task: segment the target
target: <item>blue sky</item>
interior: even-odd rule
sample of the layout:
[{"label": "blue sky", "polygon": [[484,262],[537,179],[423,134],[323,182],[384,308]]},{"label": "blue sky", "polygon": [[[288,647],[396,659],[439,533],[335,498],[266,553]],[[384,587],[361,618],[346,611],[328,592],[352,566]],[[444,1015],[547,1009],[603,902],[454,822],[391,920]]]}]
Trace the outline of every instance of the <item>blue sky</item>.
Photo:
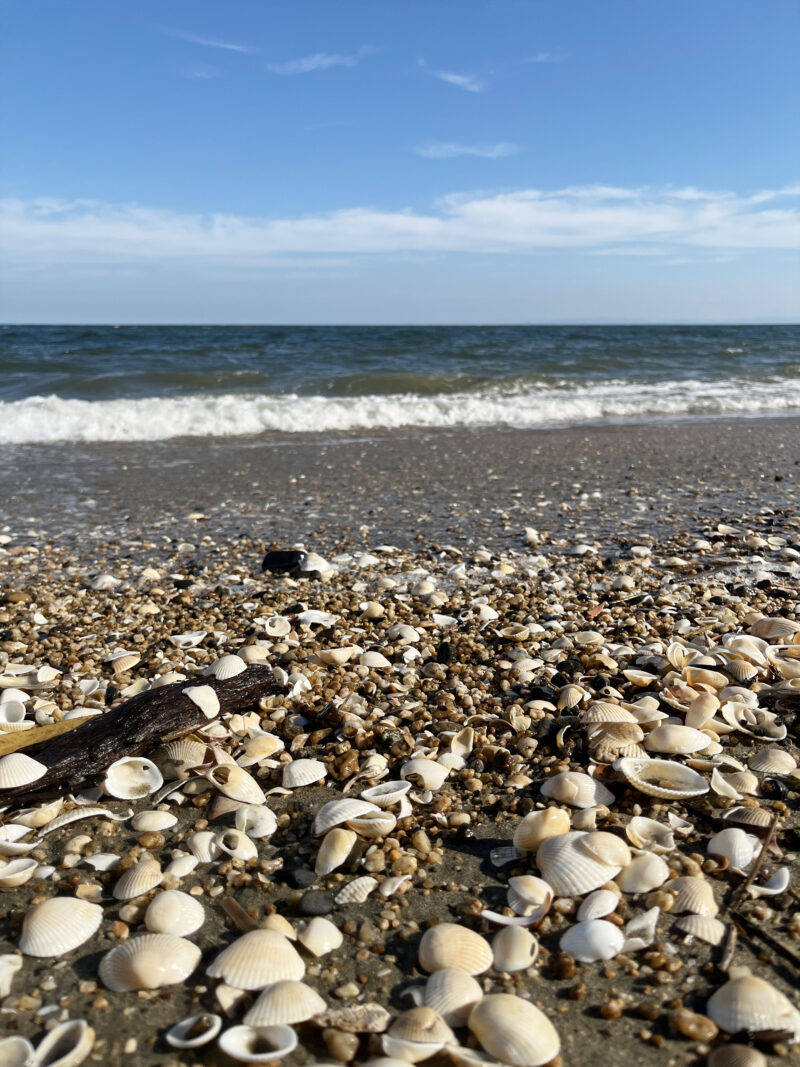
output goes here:
[{"label": "blue sky", "polygon": [[17,322],[379,322],[792,321],[800,311],[800,142],[798,131],[800,8],[793,0],[481,0],[266,2],[5,0],[0,4],[2,117],[0,317]]}]

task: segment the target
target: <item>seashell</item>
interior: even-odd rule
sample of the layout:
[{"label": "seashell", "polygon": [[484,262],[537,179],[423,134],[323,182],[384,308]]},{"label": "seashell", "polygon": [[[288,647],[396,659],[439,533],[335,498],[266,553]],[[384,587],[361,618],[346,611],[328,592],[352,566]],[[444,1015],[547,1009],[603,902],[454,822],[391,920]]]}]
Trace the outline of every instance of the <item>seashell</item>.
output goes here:
[{"label": "seashell", "polygon": [[196,862],[203,863],[211,862],[219,857],[220,849],[216,839],[217,835],[212,831],[199,831],[189,836],[186,841],[187,846]]},{"label": "seashell", "polygon": [[526,969],[535,963],[539,950],[539,943],[535,936],[526,929],[518,926],[506,926],[497,933],[493,939],[492,944],[494,969],[499,972],[512,973]]},{"label": "seashell", "polygon": [[95,1040],[95,1031],[83,1020],[68,1020],[59,1024],[45,1036],[39,1044],[31,1062],[33,1067],[78,1067],[89,1055],[93,1048]]},{"label": "seashell", "polygon": [[361,646],[355,645],[351,645],[337,648],[321,649],[317,650],[316,655],[318,661],[323,664],[334,666],[342,666],[362,652]]},{"label": "seashell", "polygon": [[735,771],[730,774],[724,775],[719,775],[717,782],[721,778],[724,784],[738,794],[734,799],[741,799],[741,795],[757,795],[760,791],[760,786],[758,778],[750,771],[745,770],[743,771]]},{"label": "seashell", "polygon": [[750,682],[758,676],[758,668],[751,663],[743,659],[731,658],[724,665],[724,669],[732,679],[739,683],[746,684]]},{"label": "seashell", "polygon": [[610,866],[625,867],[631,863],[631,852],[626,843],[619,837],[614,834],[603,831],[593,831],[585,834],[576,841],[576,847],[592,856],[596,859]]},{"label": "seashell", "polygon": [[703,915],[715,916],[719,909],[715,900],[712,887],[705,879],[693,876],[684,876],[672,880],[666,888],[668,892],[675,895],[672,911],[677,914],[684,912]]},{"label": "seashell", "polygon": [[712,719],[720,704],[719,698],[715,694],[708,692],[702,692],[691,701],[686,717],[685,726],[699,730],[702,729],[705,724]]},{"label": "seashell", "polygon": [[114,675],[118,675],[124,673],[140,662],[141,658],[138,653],[124,651],[107,658],[106,662],[111,665]]},{"label": "seashell", "polygon": [[166,890],[157,894],[149,904],[144,916],[145,926],[149,932],[159,934],[170,934],[177,937],[185,937],[199,930],[205,922],[206,914],[202,903],[195,897],[178,890]]},{"label": "seashell", "polygon": [[454,923],[440,923],[425,932],[419,945],[418,956],[420,967],[430,973],[444,969],[458,970],[471,975],[482,974],[491,967],[493,959],[492,949],[481,936],[468,928]]},{"label": "seashell", "polygon": [[40,839],[51,832],[62,828],[66,825],[88,818],[100,817],[107,818],[113,821],[124,821],[132,815],[131,809],[125,814],[118,814],[102,807],[91,805],[86,806],[78,807],[57,816],[43,827],[39,835]]},{"label": "seashell", "polygon": [[506,640],[514,642],[522,642],[528,639],[530,635],[530,628],[522,624],[512,624],[497,630],[498,634]]},{"label": "seashell", "polygon": [[9,954],[0,954],[0,997],[5,998],[10,994],[13,981],[18,971],[22,969],[23,959],[20,955],[8,953]]},{"label": "seashell", "polygon": [[291,631],[292,625],[290,620],[286,616],[275,615],[262,620],[263,629],[269,637],[281,637],[285,636]]},{"label": "seashell", "polygon": [[469,1028],[489,1055],[502,1063],[518,1067],[540,1067],[554,1059],[560,1051],[560,1039],[550,1020],[528,1000],[509,994],[492,994],[481,999],[470,1014],[468,1022]]},{"label": "seashell", "polygon": [[380,652],[369,650],[359,656],[359,665],[367,667],[371,669],[387,669],[393,666],[390,660],[380,653]]},{"label": "seashell", "polygon": [[662,724],[654,728],[647,736],[644,743],[645,749],[649,752],[655,752],[687,755],[706,749],[712,741],[707,735],[692,727],[672,724]]},{"label": "seashell", "polygon": [[765,836],[772,823],[772,815],[768,810],[758,807],[735,807],[728,810],[721,815],[727,822],[746,827],[752,833],[761,837]]},{"label": "seashell", "polygon": [[385,615],[385,611],[382,605],[376,601],[369,601],[360,603],[361,614],[361,618],[370,619],[374,619],[381,618]]},{"label": "seashell", "polygon": [[131,820],[131,828],[138,832],[158,832],[173,827],[177,822],[177,817],[170,812],[158,810],[148,810],[137,813]]},{"label": "seashell", "polygon": [[315,863],[315,873],[319,876],[325,876],[344,864],[352,851],[357,841],[357,836],[354,831],[340,827],[336,827],[327,833],[320,847]]},{"label": "seashell", "polygon": [[30,1067],[33,1062],[34,1050],[32,1044],[27,1039],[17,1036],[0,1038],[0,1062],[5,1067]]},{"label": "seashell", "polygon": [[400,623],[392,626],[386,631],[387,638],[396,646],[417,643],[421,636],[420,632],[408,624]]},{"label": "seashell", "polygon": [[0,865],[0,889],[7,890],[23,885],[31,879],[39,865],[37,860],[19,857]]},{"label": "seashell", "polygon": [[581,922],[596,919],[601,919],[614,912],[618,907],[620,900],[616,893],[610,890],[599,889],[589,894],[581,903],[577,912],[577,919]]},{"label": "seashell", "polygon": [[759,847],[759,841],[757,837],[746,833],[743,829],[736,827],[729,827],[712,836],[708,844],[707,849],[709,855],[726,859],[733,870],[743,872],[752,861]]},{"label": "seashell", "polygon": [[657,676],[649,672],[636,669],[627,669],[622,672],[623,676],[636,687],[646,688],[658,680]]},{"label": "seashell", "polygon": [[149,854],[144,853],[141,859],[124,873],[116,883],[113,890],[113,896],[118,900],[126,900],[135,898],[148,892],[159,885],[164,877],[159,864]]},{"label": "seashell", "polygon": [[552,889],[547,882],[534,876],[524,875],[509,878],[508,905],[520,916],[532,916],[535,922],[541,921],[549,909],[553,895]]},{"label": "seashell", "polygon": [[239,766],[227,764],[213,766],[204,776],[225,796],[242,803],[251,804],[263,804],[266,800],[266,796],[257,782],[250,774]]},{"label": "seashell", "polygon": [[716,947],[722,944],[726,936],[727,928],[723,922],[709,915],[689,914],[677,920],[675,924],[675,929],[698,938]]},{"label": "seashell", "polygon": [[30,908],[23,920],[19,948],[26,955],[41,957],[63,956],[86,941],[95,934],[101,924],[103,913],[99,905],[72,897],[56,896]]},{"label": "seashell", "polygon": [[327,1010],[327,1005],[323,998],[313,989],[301,982],[293,980],[283,980],[270,985],[264,990],[244,1017],[244,1024],[254,1027],[263,1027],[279,1025],[291,1025],[303,1022]]},{"label": "seashell", "polygon": [[768,1067],[768,1062],[765,1056],[757,1049],[747,1046],[735,1044],[725,1044],[712,1050],[706,1062],[707,1067]]},{"label": "seashell", "polygon": [[14,822],[0,826],[0,856],[12,856],[24,855],[36,848],[36,842],[24,843],[20,839],[30,834],[30,827]]},{"label": "seashell", "polygon": [[536,851],[545,839],[566,833],[570,828],[570,820],[569,813],[560,808],[550,807],[542,810],[530,812],[519,822],[515,830],[513,841],[515,848],[527,851]]},{"label": "seashell", "polygon": [[709,790],[709,785],[701,775],[687,767],[673,761],[656,759],[621,758],[613,764],[614,769],[621,772],[631,786],[648,795],[669,799],[678,799],[706,794]]},{"label": "seashell", "polygon": [[197,866],[199,861],[196,856],[181,852],[177,850],[172,853],[173,857],[171,861],[167,866],[164,872],[165,877],[169,876],[179,879],[185,877],[193,871]]},{"label": "seashell", "polygon": [[435,1011],[426,1005],[422,1005],[404,1012],[394,1020],[388,1031],[382,1038],[383,1049],[386,1054],[413,1063],[429,1058],[447,1044],[455,1043],[455,1036],[450,1028]]},{"label": "seashell", "polygon": [[449,773],[448,768],[433,760],[424,758],[413,758],[401,766],[401,778],[409,781],[414,785],[422,789],[435,791],[440,788]]},{"label": "seashell", "polygon": [[749,760],[749,770],[767,774],[790,775],[797,767],[797,763],[790,753],[782,749],[771,747],[773,748],[763,748]]},{"label": "seashell", "polygon": [[778,870],[768,881],[762,884],[752,884],[747,887],[748,895],[753,898],[758,898],[764,896],[773,896],[784,892],[788,889],[790,882],[790,872],[788,867],[783,867]]},{"label": "seashell", "polygon": [[207,676],[212,676],[221,681],[235,677],[247,669],[247,665],[239,656],[233,655],[225,655],[204,669],[203,674]]},{"label": "seashell", "polygon": [[622,870],[615,880],[621,891],[628,894],[639,894],[649,892],[664,884],[669,877],[670,872],[668,866],[660,856],[650,853],[644,853],[633,858],[630,864]]},{"label": "seashell", "polygon": [[670,828],[653,819],[642,816],[634,816],[626,828],[626,834],[629,840],[635,847],[658,853],[668,852],[674,850],[675,844],[673,833]]},{"label": "seashell", "polygon": [[272,983],[286,979],[299,981],[304,977],[306,965],[285,935],[269,929],[257,929],[241,936],[217,956],[207,969],[209,977],[221,978],[230,985],[243,990],[260,990]]},{"label": "seashell", "polygon": [[34,808],[19,811],[14,816],[14,823],[31,828],[40,828],[48,823],[57,816],[63,807],[64,801],[61,797],[49,803],[40,805]]},{"label": "seashell", "polygon": [[340,947],[343,942],[343,936],[340,930],[328,919],[316,916],[307,923],[298,925],[297,932],[297,940],[317,958]]},{"label": "seashell", "polygon": [[578,961],[587,963],[603,960],[612,959],[622,951],[625,941],[625,936],[618,926],[603,919],[591,919],[574,924],[563,934],[559,942],[560,951],[569,953]]},{"label": "seashell", "polygon": [[401,887],[410,881],[410,875],[404,874],[405,875],[393,876],[384,879],[380,885],[378,891],[380,895],[387,899],[392,895],[398,892]]},{"label": "seashell", "polygon": [[613,803],[615,799],[614,794],[593,777],[581,772],[568,771],[555,775],[544,782],[541,787],[541,794],[559,802],[583,809],[596,805]]},{"label": "seashell", "polygon": [[153,793],[163,785],[163,777],[157,766],[150,760],[143,757],[123,757],[113,763],[107,768],[103,785],[104,793],[117,799],[137,799]]},{"label": "seashell", "polygon": [[235,859],[246,861],[258,857],[257,847],[243,831],[231,828],[218,833],[215,838],[215,843],[220,850]]},{"label": "seashell", "polygon": [[557,697],[557,709],[564,711],[568,711],[578,706],[587,694],[585,690],[580,686],[575,684],[569,684],[559,689]]},{"label": "seashell", "polygon": [[778,616],[776,617],[763,617],[757,620],[750,628],[749,632],[752,636],[764,639],[768,641],[785,638],[791,640],[797,632],[800,632],[800,625],[792,620]]},{"label": "seashell", "polygon": [[546,839],[536,853],[536,862],[545,879],[551,886],[556,896],[582,896],[600,887],[615,877],[623,867],[609,865],[579,846],[586,834],[579,831],[571,831],[567,834]]},{"label": "seashell", "polygon": [[215,690],[210,685],[200,685],[182,690],[182,693],[188,697],[203,713],[207,719],[213,719],[219,714],[220,708],[219,699]]},{"label": "seashell", "polygon": [[660,908],[656,906],[630,920],[625,927],[625,942],[623,948],[625,952],[639,951],[651,945],[656,938],[658,920],[660,915]]},{"label": "seashell", "polygon": [[13,752],[0,758],[0,790],[11,789],[22,786],[28,785],[38,780],[48,772],[48,766],[28,756],[22,752]]},{"label": "seashell", "polygon": [[284,749],[284,741],[272,733],[261,733],[245,741],[244,754],[237,759],[239,766],[248,767],[268,759]]},{"label": "seashell", "polygon": [[424,1004],[432,1009],[451,1027],[460,1027],[466,1025],[471,1010],[483,996],[483,991],[476,979],[462,971],[450,969],[442,969],[431,974],[427,981],[423,995]]},{"label": "seashell", "polygon": [[206,761],[207,748],[206,744],[184,738],[178,741],[168,743],[162,746],[153,753],[156,762],[166,779],[186,779],[188,771],[202,765]]},{"label": "seashell", "polygon": [[377,805],[357,798],[344,798],[331,801],[325,804],[316,815],[313,826],[313,832],[315,836],[320,836],[334,827],[365,814],[377,812],[381,810]]},{"label": "seashell", "polygon": [[729,683],[729,679],[725,674],[706,667],[701,667],[690,665],[684,668],[682,673],[685,680],[690,686],[705,686],[709,687],[713,690],[723,690]]},{"label": "seashell", "polygon": [[347,821],[347,826],[361,836],[369,838],[385,837],[392,833],[397,823],[397,819],[390,811],[378,809],[374,812],[367,813]]},{"label": "seashell", "polygon": [[472,752],[474,748],[475,730],[471,727],[465,727],[456,734],[452,739],[450,743],[450,749],[452,753],[465,757],[469,756]]},{"label": "seashell", "polygon": [[357,903],[363,903],[378,885],[378,880],[370,876],[362,876],[345,885],[335,896],[336,903],[343,905]]},{"label": "seashell", "polygon": [[327,776],[327,766],[319,760],[311,759],[298,759],[284,765],[282,777],[282,784],[284,788],[293,789],[315,784]]},{"label": "seashell", "polygon": [[277,820],[274,814],[266,805],[240,804],[235,811],[234,822],[237,829],[246,833],[249,837],[257,840],[269,837],[277,828]]},{"label": "seashell", "polygon": [[297,1048],[298,1040],[296,1032],[291,1026],[282,1025],[254,1028],[247,1025],[237,1025],[224,1031],[218,1039],[218,1046],[226,1055],[239,1062],[254,1063],[272,1063],[289,1055]]},{"label": "seashell", "polygon": [[387,808],[399,803],[402,798],[408,793],[412,786],[411,781],[396,781],[392,780],[380,783],[363,790],[361,794],[362,799],[376,805],[381,808]]},{"label": "seashell", "polygon": [[629,723],[634,724],[638,721],[635,715],[624,707],[604,701],[595,701],[585,710],[580,713],[580,722],[585,725],[607,723]]},{"label": "seashell", "polygon": [[753,1034],[783,1032],[790,1034],[793,1041],[800,1038],[800,1013],[786,996],[768,982],[749,973],[746,968],[731,968],[735,975],[710,997],[706,1007],[706,1014],[722,1029],[731,1034],[746,1031]]},{"label": "seashell", "polygon": [[218,1035],[222,1027],[222,1016],[210,1013],[202,1013],[187,1018],[173,1025],[164,1035],[167,1043],[172,1047],[180,1049],[197,1048],[210,1042]]}]

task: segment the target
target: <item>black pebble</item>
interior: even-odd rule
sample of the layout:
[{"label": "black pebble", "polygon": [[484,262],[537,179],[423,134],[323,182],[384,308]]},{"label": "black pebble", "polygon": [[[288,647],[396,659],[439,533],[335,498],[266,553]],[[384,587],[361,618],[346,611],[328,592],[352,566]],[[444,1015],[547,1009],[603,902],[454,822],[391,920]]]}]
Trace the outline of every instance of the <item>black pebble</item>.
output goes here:
[{"label": "black pebble", "polygon": [[318,916],[330,914],[334,907],[334,897],[332,893],[320,890],[309,890],[304,894],[299,903],[298,909],[301,914],[309,916]]},{"label": "black pebble", "polygon": [[265,555],[262,562],[262,572],[287,573],[297,569],[303,561],[305,553],[299,550],[269,550]]},{"label": "black pebble", "polygon": [[438,647],[436,655],[437,662],[441,664],[448,664],[452,661],[453,655],[453,649],[449,642],[443,640]]}]

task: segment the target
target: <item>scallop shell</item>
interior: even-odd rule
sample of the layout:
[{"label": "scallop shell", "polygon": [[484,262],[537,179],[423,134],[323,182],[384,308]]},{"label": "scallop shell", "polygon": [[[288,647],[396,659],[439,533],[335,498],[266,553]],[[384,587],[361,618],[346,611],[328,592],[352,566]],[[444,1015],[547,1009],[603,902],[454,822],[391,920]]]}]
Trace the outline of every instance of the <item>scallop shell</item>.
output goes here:
[{"label": "scallop shell", "polygon": [[625,936],[618,926],[603,919],[591,919],[574,924],[562,936],[559,943],[560,950],[568,953],[581,962],[589,963],[594,961],[612,959],[622,951],[625,941]]},{"label": "scallop shell", "polygon": [[537,865],[556,896],[582,896],[598,888],[617,876],[623,867],[609,865],[579,847],[581,840],[587,835],[579,831],[570,831],[569,833],[545,840],[538,850],[536,856]]},{"label": "scallop shell", "polygon": [[628,894],[639,894],[649,892],[663,885],[669,877],[670,873],[668,866],[660,856],[648,853],[644,853],[633,858],[630,864],[622,870],[615,880],[621,891]]},{"label": "scallop shell", "polygon": [[550,1020],[530,1002],[519,997],[508,994],[492,994],[481,999],[471,1012],[468,1021],[469,1028],[487,1053],[502,1063],[518,1067],[539,1067],[548,1063],[558,1055],[560,1048],[560,1039]]},{"label": "scallop shell", "polygon": [[78,1067],[89,1055],[95,1043],[95,1031],[83,1020],[68,1020],[59,1024],[44,1037],[37,1047],[32,1063],[36,1067]]},{"label": "scallop shell", "polygon": [[747,972],[745,968],[736,969],[736,974],[709,998],[705,1013],[722,1029],[733,1035],[745,1031],[756,1034],[763,1032],[789,1032],[794,1040],[800,1039],[800,1013],[786,996],[768,982]]},{"label": "scallop shell", "polygon": [[72,897],[59,896],[51,898],[30,908],[23,920],[19,948],[26,955],[41,957],[62,956],[73,950],[93,936],[101,925],[103,913],[99,905]]},{"label": "scallop shell", "polygon": [[138,832],[157,832],[173,827],[177,822],[177,818],[172,812],[157,810],[148,810],[137,813],[131,820],[131,828]]},{"label": "scallop shell", "polygon": [[210,685],[201,685],[183,689],[182,693],[188,697],[203,713],[207,719],[213,719],[219,714],[220,708],[219,699],[215,690]]},{"label": "scallop shell", "polygon": [[688,914],[677,920],[675,924],[675,929],[698,938],[716,947],[722,944],[726,936],[727,928],[723,922],[709,915]]},{"label": "scallop shell", "polygon": [[327,1010],[327,1004],[321,996],[308,986],[301,982],[292,980],[282,980],[268,986],[260,995],[253,1006],[244,1017],[244,1024],[254,1027],[263,1027],[283,1024],[290,1025],[303,1022]]},{"label": "scallop shell", "polygon": [[579,922],[604,918],[615,911],[619,905],[620,899],[617,894],[610,890],[599,889],[588,895],[581,903],[577,912],[577,918]]},{"label": "scallop shell", "polygon": [[787,638],[791,640],[796,633],[800,631],[800,625],[792,620],[779,616],[774,617],[762,617],[751,626],[749,632],[752,636],[764,639],[768,641],[773,640]]},{"label": "scallop shell", "polygon": [[476,979],[462,971],[450,969],[443,969],[430,974],[423,993],[424,1003],[438,1013],[450,1027],[460,1027],[466,1025],[471,1010],[483,996],[483,991]]},{"label": "scallop shell", "polygon": [[324,876],[332,872],[345,863],[357,841],[357,836],[354,831],[340,827],[336,827],[327,833],[323,840],[316,858],[314,870],[317,875]]},{"label": "scallop shell", "polygon": [[201,955],[200,949],[187,940],[167,934],[145,934],[128,940],[108,952],[100,962],[99,975],[105,986],[115,992],[158,988],[183,982],[192,973],[199,963]]},{"label": "scallop shell", "polygon": [[604,701],[598,701],[589,705],[587,709],[580,713],[580,721],[584,725],[614,722],[621,723],[637,723],[637,718],[633,713],[619,705]]},{"label": "scallop shell", "polygon": [[570,817],[568,812],[560,808],[551,807],[538,811],[534,811],[524,816],[515,829],[513,843],[516,848],[528,851],[536,851],[545,839],[567,833],[570,828]]},{"label": "scallop shell", "polygon": [[118,900],[128,900],[143,895],[159,885],[164,877],[159,863],[146,853],[142,858],[122,875],[116,883],[113,890],[113,896]]},{"label": "scallop shell", "polygon": [[320,836],[334,827],[365,814],[378,812],[382,809],[373,803],[355,798],[344,798],[331,801],[325,804],[316,815],[313,826],[313,832],[315,836]]},{"label": "scallop shell", "polygon": [[363,903],[378,885],[378,880],[370,876],[362,876],[345,885],[336,895],[335,900],[337,904],[345,905],[356,903]]},{"label": "scallop shell", "polygon": [[298,1036],[292,1027],[283,1025],[255,1028],[245,1025],[238,1025],[225,1030],[218,1039],[218,1046],[226,1055],[239,1062],[254,1063],[272,1063],[289,1055],[297,1048]]},{"label": "scallop shell", "polygon": [[626,828],[626,834],[629,840],[635,847],[658,853],[668,852],[674,850],[675,846],[673,831],[668,827],[653,819],[643,816],[633,816]]},{"label": "scallop shell", "polygon": [[143,757],[123,757],[110,765],[106,770],[103,788],[107,795],[120,799],[137,799],[153,793],[163,785],[163,777],[157,766],[150,760]]},{"label": "scallop shell", "polygon": [[790,775],[797,767],[797,763],[790,753],[782,749],[772,747],[762,749],[749,760],[749,767],[751,771],[768,774]]},{"label": "scallop shell", "polygon": [[215,766],[208,771],[205,777],[225,796],[242,803],[251,804],[263,804],[266,800],[265,794],[254,778],[243,769],[235,765],[223,764]]},{"label": "scallop shell", "polygon": [[284,788],[293,789],[311,785],[320,781],[328,775],[327,767],[323,762],[313,759],[298,759],[284,765],[282,777],[282,784]]},{"label": "scallop shell", "polygon": [[179,890],[166,890],[157,894],[149,904],[144,916],[145,925],[148,931],[158,934],[169,934],[179,937],[184,937],[196,932],[204,924],[206,916],[204,907],[197,898]]},{"label": "scallop shell", "polygon": [[185,1049],[201,1047],[214,1039],[219,1033],[222,1027],[222,1016],[210,1013],[202,1013],[187,1018],[173,1025],[165,1034],[165,1039],[170,1046],[179,1049]]},{"label": "scallop shell", "polygon": [[648,795],[669,799],[677,799],[702,795],[709,791],[709,785],[702,775],[674,761],[655,759],[622,758],[613,764],[614,769],[621,772],[631,786]]},{"label": "scallop shell", "polygon": [[493,960],[492,950],[486,941],[478,934],[464,926],[451,923],[440,923],[425,932],[419,945],[418,956],[420,966],[429,973],[444,969],[460,970],[470,975],[482,974],[491,967]]},{"label": "scallop shell", "polygon": [[581,772],[568,771],[555,775],[544,782],[541,787],[541,794],[559,802],[583,809],[596,805],[613,803],[615,799],[614,794],[593,777]]},{"label": "scallop shell", "polygon": [[448,775],[449,771],[447,767],[433,760],[424,758],[414,758],[404,763],[401,769],[401,778],[409,781],[420,788],[435,791],[441,787]]},{"label": "scallop shell", "polygon": [[527,929],[517,926],[506,926],[497,933],[493,939],[492,944],[494,969],[499,972],[512,973],[526,969],[535,963],[539,950],[539,943],[536,937]]},{"label": "scallop shell", "polygon": [[0,758],[0,790],[10,789],[31,784],[45,775],[49,769],[46,765],[28,756],[22,752],[13,752]]},{"label": "scallop shell", "polygon": [[673,880],[666,886],[667,891],[675,895],[672,911],[677,914],[684,912],[695,914],[714,916],[718,913],[718,906],[714,898],[713,890],[709,882],[702,878],[691,876],[684,876]]},{"label": "scallop shell", "polygon": [[224,655],[206,668],[202,673],[207,676],[210,675],[221,681],[232,678],[243,672],[247,669],[247,665],[239,656],[233,655]]},{"label": "scallop shell", "polygon": [[729,827],[712,836],[706,849],[709,855],[726,859],[732,869],[740,872],[744,871],[754,858],[760,846],[758,838],[737,827]]},{"label": "scallop shell", "polygon": [[317,915],[306,924],[299,924],[297,928],[297,939],[304,947],[308,951],[318,958],[342,946],[343,936],[340,930],[329,920]]},{"label": "scallop shell", "polygon": [[240,989],[259,990],[272,983],[283,980],[301,980],[305,973],[305,963],[286,937],[276,931],[267,929],[257,929],[241,936],[218,955],[206,970],[210,977],[221,978],[228,984]]},{"label": "scallop shell", "polygon": [[268,837],[277,830],[277,819],[273,812],[264,805],[241,804],[237,807],[234,817],[234,823],[237,829],[243,831],[251,838],[258,840]]}]

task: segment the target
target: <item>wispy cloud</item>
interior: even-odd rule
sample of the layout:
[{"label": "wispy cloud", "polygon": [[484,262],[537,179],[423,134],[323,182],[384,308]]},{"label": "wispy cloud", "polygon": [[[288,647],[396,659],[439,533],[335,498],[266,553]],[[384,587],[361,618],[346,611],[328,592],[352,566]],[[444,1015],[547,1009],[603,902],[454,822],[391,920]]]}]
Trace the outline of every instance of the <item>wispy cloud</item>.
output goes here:
[{"label": "wispy cloud", "polygon": [[247,46],[237,44],[199,36],[178,30],[167,29],[163,29],[162,32],[185,41],[202,46],[242,53],[250,53],[253,49]]},{"label": "wispy cloud", "polygon": [[486,83],[476,76],[438,70],[427,68],[433,77],[471,93],[481,93],[485,91],[487,87]]},{"label": "wispy cloud", "polygon": [[283,75],[295,75],[338,67],[354,67],[365,57],[378,51],[374,46],[367,45],[362,47],[352,54],[327,53],[321,52],[297,59],[281,63],[268,64],[266,69],[272,73]]},{"label": "wispy cloud", "polygon": [[519,151],[519,147],[513,143],[477,144],[473,145],[445,142],[433,142],[415,147],[414,151],[422,157],[432,159],[447,159],[466,156],[473,156],[491,159],[507,157],[515,154]]},{"label": "wispy cloud", "polygon": [[559,63],[564,61],[568,57],[563,53],[544,51],[540,51],[532,56],[525,58],[523,62],[532,64],[553,63]]},{"label": "wispy cloud", "polygon": [[800,249],[800,189],[772,189],[766,202],[732,192],[709,193],[705,198],[684,196],[686,190],[666,188],[607,189],[585,186],[550,191],[531,189],[493,195],[446,195],[428,212],[357,207],[316,215],[277,218],[185,214],[148,207],[49,198],[0,201],[0,223],[6,268],[32,270],[62,264],[137,269],[158,262],[180,262],[194,269],[214,265],[240,270],[263,267],[277,256],[314,257],[415,253],[516,254],[542,249],[611,250],[633,254],[656,247],[679,259],[693,249],[712,249],[721,254],[736,249]]},{"label": "wispy cloud", "polygon": [[215,67],[206,65],[196,66],[182,68],[182,75],[186,78],[192,80],[216,80],[220,75],[220,70]]}]

